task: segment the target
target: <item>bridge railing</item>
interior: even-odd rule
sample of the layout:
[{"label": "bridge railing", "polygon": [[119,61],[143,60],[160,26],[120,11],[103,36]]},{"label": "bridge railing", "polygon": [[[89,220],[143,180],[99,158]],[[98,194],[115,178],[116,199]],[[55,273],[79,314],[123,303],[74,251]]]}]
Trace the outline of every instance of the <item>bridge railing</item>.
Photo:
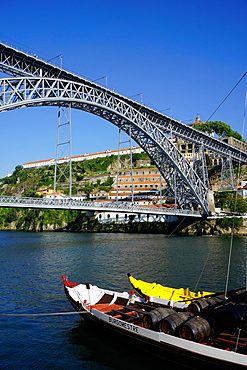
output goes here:
[{"label": "bridge railing", "polygon": [[137,206],[134,204],[127,204],[129,203],[118,201],[120,202],[104,202],[84,201],[76,199],[70,198],[59,199],[49,198],[34,198],[14,196],[0,196],[0,207],[18,208],[34,208],[67,209],[72,209],[93,211],[110,212],[121,212],[136,213],[164,215],[181,215],[195,217],[202,217],[202,214],[198,211],[184,210],[176,208],[169,208],[150,206]]},{"label": "bridge railing", "polygon": [[[97,86],[97,85],[112,92],[120,95],[125,97],[125,98],[134,102],[137,102],[136,100],[129,96],[121,92],[105,86],[104,84],[98,81],[100,79],[95,80],[85,76],[78,72],[63,66],[62,68],[60,64],[59,64],[50,59],[46,59],[35,53],[30,52],[24,49],[7,42],[0,39],[0,43],[10,48],[27,55],[30,57],[34,58],[39,61],[44,62],[47,66],[47,64],[67,73],[74,76],[89,82]],[[144,106],[145,106],[145,104],[138,102],[138,103]],[[16,67],[12,66],[13,70]],[[1,64],[3,64],[3,62],[0,63]],[[18,70],[15,71],[18,72]]]}]

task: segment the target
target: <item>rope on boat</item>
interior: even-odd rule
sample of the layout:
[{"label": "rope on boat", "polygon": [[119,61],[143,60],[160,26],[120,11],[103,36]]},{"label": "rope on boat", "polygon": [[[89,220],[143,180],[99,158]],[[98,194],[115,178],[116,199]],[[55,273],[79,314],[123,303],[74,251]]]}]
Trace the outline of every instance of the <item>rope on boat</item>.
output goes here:
[{"label": "rope on boat", "polygon": [[236,343],[235,352],[237,352],[238,344],[239,342],[241,329],[243,321],[243,315],[241,318],[240,324],[238,330],[237,340]]},{"label": "rope on boat", "polygon": [[80,314],[89,313],[86,311],[73,311],[69,312],[65,312],[47,313],[33,313],[15,314],[0,314],[0,316],[49,316],[66,315]]},{"label": "rope on boat", "polygon": [[202,269],[197,281],[195,287],[194,286],[194,291],[198,290],[197,289],[197,287],[201,278],[207,263],[210,255],[210,253],[208,253],[207,258]]}]

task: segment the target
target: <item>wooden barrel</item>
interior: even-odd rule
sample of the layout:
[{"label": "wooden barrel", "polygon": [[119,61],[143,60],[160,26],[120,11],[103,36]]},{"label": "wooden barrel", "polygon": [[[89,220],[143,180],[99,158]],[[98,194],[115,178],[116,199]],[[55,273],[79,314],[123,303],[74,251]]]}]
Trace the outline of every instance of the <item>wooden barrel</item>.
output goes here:
[{"label": "wooden barrel", "polygon": [[214,319],[210,318],[195,316],[194,316],[185,323],[181,325],[180,329],[179,330],[179,335],[181,338],[197,342],[199,343],[204,341],[208,339],[213,336],[216,325]]},{"label": "wooden barrel", "polygon": [[240,304],[235,304],[229,305],[226,309],[221,312],[220,319],[221,325],[225,327],[226,328],[233,328],[240,327],[247,322],[247,304],[243,303],[238,303]]},{"label": "wooden barrel", "polygon": [[197,315],[200,313],[204,310],[207,310],[222,304],[226,303],[225,297],[223,296],[212,296],[214,297],[205,298],[201,298],[194,301],[188,306],[188,311],[194,313],[192,314]]},{"label": "wooden barrel", "polygon": [[207,302],[206,298],[200,298],[196,300],[189,304],[188,309],[188,311],[195,315],[196,315],[206,307],[208,306],[208,302]]},{"label": "wooden barrel", "polygon": [[229,299],[234,299],[232,300],[239,298],[237,297],[242,296],[246,297],[247,293],[246,289],[244,288],[237,288],[239,289],[234,289],[227,292],[227,297],[229,297]]},{"label": "wooden barrel", "polygon": [[143,318],[143,326],[148,329],[153,329],[153,330],[157,328],[157,324],[163,319],[168,316],[176,312],[176,311],[171,308],[168,308],[160,307],[146,313],[145,314]]},{"label": "wooden barrel", "polygon": [[226,300],[225,296],[221,295],[222,296],[215,296],[207,298],[206,299],[207,302],[209,306],[214,306],[223,304],[227,301]]},{"label": "wooden barrel", "polygon": [[159,330],[167,334],[174,335],[178,332],[177,331],[181,324],[182,324],[186,321],[191,317],[193,316],[193,314],[189,312],[182,312],[178,313],[174,313],[163,319],[159,324]]}]

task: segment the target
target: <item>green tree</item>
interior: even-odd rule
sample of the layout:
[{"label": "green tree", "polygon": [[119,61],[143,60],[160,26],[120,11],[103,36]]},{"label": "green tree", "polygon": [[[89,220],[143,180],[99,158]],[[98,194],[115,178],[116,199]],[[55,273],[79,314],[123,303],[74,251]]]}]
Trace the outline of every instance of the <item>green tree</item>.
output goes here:
[{"label": "green tree", "polygon": [[247,204],[246,200],[245,200],[238,194],[236,199],[234,200],[236,201],[232,201],[229,208],[233,212],[243,213],[247,212]]},{"label": "green tree", "polygon": [[95,184],[87,182],[88,183],[85,183],[83,188],[82,188],[85,193],[89,199],[89,194],[92,192],[95,187]]},{"label": "green tree", "polygon": [[208,123],[210,122],[205,122],[207,123],[198,123],[194,124],[194,126],[193,127],[203,132],[205,132],[212,133],[213,131],[213,130],[210,124]]},{"label": "green tree", "polygon": [[231,136],[241,141],[244,141],[241,134],[236,131],[232,131],[232,132]]},{"label": "green tree", "polygon": [[17,211],[14,209],[10,209],[6,216],[6,222],[9,223],[10,223],[17,220],[18,216],[17,218]]},{"label": "green tree", "polygon": [[235,227],[233,228],[238,229],[242,227],[243,225],[243,218],[241,217],[231,217],[233,218],[224,217],[223,219],[219,220],[219,223],[220,227],[225,228],[230,228]]},{"label": "green tree", "polygon": [[215,194],[215,203],[216,207],[219,207],[223,209],[228,209],[232,212],[236,212],[243,213],[247,212],[247,204],[246,200],[243,199],[241,195],[235,192],[230,192],[225,191],[227,192],[219,192]]},{"label": "green tree", "polygon": [[23,192],[23,197],[29,197],[40,198],[43,196],[38,195],[35,191],[31,190],[29,191],[28,191],[24,193]]},{"label": "green tree", "polygon": [[16,175],[20,174],[20,172],[21,172],[23,168],[22,165],[17,165],[15,168],[14,172],[12,173]]},{"label": "green tree", "polygon": [[221,121],[211,121],[207,123],[211,126],[212,129],[217,135],[222,137],[231,136],[232,131],[231,126]]},{"label": "green tree", "polygon": [[194,129],[195,128],[201,131],[206,132],[212,133],[213,132],[220,137],[233,137],[239,140],[243,141],[242,137],[237,131],[233,131],[230,125],[226,124],[225,122],[219,121],[208,121],[210,122],[202,123],[198,123],[194,125]]}]

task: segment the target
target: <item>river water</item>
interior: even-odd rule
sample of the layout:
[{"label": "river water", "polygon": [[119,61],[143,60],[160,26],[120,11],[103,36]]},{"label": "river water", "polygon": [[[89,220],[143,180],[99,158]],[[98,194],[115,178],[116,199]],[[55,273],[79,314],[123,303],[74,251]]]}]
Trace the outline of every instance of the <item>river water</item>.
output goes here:
[{"label": "river water", "polygon": [[[89,282],[104,288],[131,291],[126,273],[130,272],[134,277],[151,282],[159,282],[163,285],[218,292],[224,291],[230,245],[230,237],[173,236],[146,234],[95,234],[73,233],[35,233],[0,231],[1,300],[0,314],[8,314],[49,313],[73,310],[64,295],[61,275],[65,274],[73,281],[85,283]],[[77,315],[63,316],[0,316],[1,333],[0,340],[0,369],[17,370],[62,369],[146,369],[160,365],[159,360],[151,360],[148,355],[142,357],[132,349],[104,336],[104,333],[92,332],[90,327]],[[245,286],[246,274],[246,247],[247,237],[238,237],[234,239],[233,244],[229,282],[229,288]],[[180,368],[173,365],[172,369]]]}]

